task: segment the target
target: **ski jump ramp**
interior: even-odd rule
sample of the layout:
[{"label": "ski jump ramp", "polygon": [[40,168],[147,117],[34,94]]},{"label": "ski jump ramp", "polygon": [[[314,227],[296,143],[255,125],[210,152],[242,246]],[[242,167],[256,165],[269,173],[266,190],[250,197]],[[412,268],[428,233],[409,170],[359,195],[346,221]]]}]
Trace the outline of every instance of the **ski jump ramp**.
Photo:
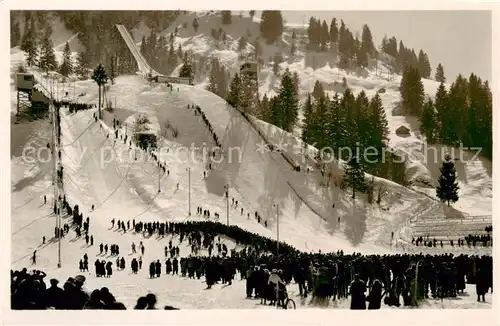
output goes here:
[{"label": "ski jump ramp", "polygon": [[137,47],[132,37],[124,25],[116,24],[116,28],[117,28],[130,51],[136,60],[138,65],[139,73],[144,76],[151,74],[151,77],[157,76],[161,76],[163,75],[151,68]]}]

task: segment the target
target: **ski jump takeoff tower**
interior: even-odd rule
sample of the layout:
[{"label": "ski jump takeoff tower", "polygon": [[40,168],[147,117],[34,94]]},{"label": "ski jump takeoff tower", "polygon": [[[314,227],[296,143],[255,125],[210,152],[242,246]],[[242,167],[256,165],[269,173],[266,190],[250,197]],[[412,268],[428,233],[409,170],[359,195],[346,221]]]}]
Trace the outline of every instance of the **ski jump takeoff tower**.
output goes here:
[{"label": "ski jump takeoff tower", "polygon": [[31,96],[34,88],[35,82],[34,75],[30,73],[17,73],[16,78],[17,102],[17,110],[16,115],[18,115],[22,110],[26,110],[31,108]]}]

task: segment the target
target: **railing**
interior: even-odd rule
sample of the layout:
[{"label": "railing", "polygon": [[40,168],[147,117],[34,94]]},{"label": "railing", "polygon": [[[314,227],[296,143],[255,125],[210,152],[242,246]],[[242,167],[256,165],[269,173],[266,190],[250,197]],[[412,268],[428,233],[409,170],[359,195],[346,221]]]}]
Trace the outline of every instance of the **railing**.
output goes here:
[{"label": "railing", "polygon": [[419,217],[419,220],[431,221],[438,220],[460,221],[465,221],[463,222],[470,221],[492,221],[492,215],[476,215],[472,216],[456,217],[450,217],[442,215],[443,216],[423,216]]},{"label": "railing", "polygon": [[412,228],[419,227],[423,227],[442,226],[446,226],[453,225],[451,226],[462,225],[477,225],[475,224],[483,225],[487,226],[493,222],[490,220],[473,220],[469,221],[457,220],[451,220],[447,221],[439,220],[431,220],[429,221],[418,221],[414,223],[413,222],[411,226]]},{"label": "railing", "polygon": [[151,68],[145,59],[140,52],[130,34],[124,25],[116,24],[116,26],[127,46],[136,60],[138,65],[138,69],[145,75],[151,74],[153,76],[160,76],[163,74],[160,74]]},{"label": "railing", "polygon": [[445,221],[441,220],[421,222],[411,226],[412,230],[412,236],[415,237],[421,236],[438,237],[463,237],[470,234],[483,235],[488,234],[484,229],[491,224],[491,220],[486,220],[484,217],[479,219],[467,219],[466,221],[460,220],[451,220]]}]

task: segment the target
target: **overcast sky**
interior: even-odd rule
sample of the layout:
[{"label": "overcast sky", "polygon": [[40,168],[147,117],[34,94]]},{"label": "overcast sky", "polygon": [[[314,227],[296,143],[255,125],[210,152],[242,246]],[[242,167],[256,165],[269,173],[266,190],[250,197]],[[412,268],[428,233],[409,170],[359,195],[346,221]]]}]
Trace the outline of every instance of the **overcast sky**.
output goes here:
[{"label": "overcast sky", "polygon": [[282,11],[283,16],[286,21],[292,23],[308,23],[311,16],[326,20],[329,26],[332,18],[343,19],[348,28],[353,32],[359,31],[361,36],[362,25],[366,24],[370,27],[376,46],[379,47],[383,36],[395,36],[398,40],[402,40],[406,47],[414,48],[417,53],[421,49],[428,54],[431,64],[433,77],[437,63],[441,62],[444,68],[447,81],[453,81],[460,72],[467,77],[472,72],[484,79],[491,81],[492,59],[492,48],[491,13],[487,11],[334,11]]}]

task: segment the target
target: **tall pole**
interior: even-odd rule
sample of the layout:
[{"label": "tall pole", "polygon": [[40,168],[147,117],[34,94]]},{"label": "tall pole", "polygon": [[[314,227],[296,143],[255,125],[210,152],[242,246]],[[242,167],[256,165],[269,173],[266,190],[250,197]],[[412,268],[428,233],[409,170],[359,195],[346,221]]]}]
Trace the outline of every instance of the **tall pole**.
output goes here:
[{"label": "tall pole", "polygon": [[[58,201],[57,188],[58,190],[57,168],[57,164],[56,141],[57,143],[56,136],[56,128],[55,124],[56,124],[55,108],[52,101],[51,102],[52,97],[50,95],[50,99],[49,108],[51,109],[52,129],[52,156],[54,167],[53,177],[54,191],[54,199],[53,203],[55,208],[56,222],[55,226],[58,234],[59,234],[59,221],[57,215]],[[42,77],[43,79],[43,74]]]},{"label": "tall pole", "polygon": [[158,193],[162,192],[161,191],[160,180],[161,174],[160,167],[160,163],[158,162],[157,166],[158,164]]},{"label": "tall pole", "polygon": [[[276,204],[276,211],[277,221],[276,226],[277,234],[277,261],[279,258],[279,204]],[[277,284],[276,287],[276,306],[278,309],[279,289],[279,284]]]},{"label": "tall pole", "polygon": [[188,211],[188,215],[191,216],[191,178],[190,167],[188,167],[188,206],[189,204]]},{"label": "tall pole", "polygon": [[227,221],[227,225],[229,228],[229,185],[227,184],[225,188],[226,188],[226,205]]},{"label": "tall pole", "polygon": [[[61,225],[61,218],[60,213],[61,207],[61,203],[59,191],[59,179],[57,183],[58,192],[58,196],[57,198],[58,202],[57,215],[58,225],[59,231],[58,229],[59,234],[58,241],[58,268],[62,267],[61,266],[61,237],[62,237],[60,233]],[[55,153],[58,159],[59,146],[57,146],[57,153]],[[53,106],[53,96],[51,93],[51,101]],[[57,112],[58,111],[54,110],[56,117],[57,119]],[[56,143],[58,143],[57,140],[56,138]],[[57,130],[56,132],[56,137],[57,135]],[[56,122],[57,124],[57,120],[56,118]]]},{"label": "tall pole", "polygon": [[61,266],[61,245],[60,222],[60,206],[61,208],[59,197],[59,179],[57,173],[58,152],[57,139],[57,131],[56,127],[57,119],[56,109],[53,102],[54,97],[53,95],[54,85],[54,81],[51,77],[50,92],[50,104],[48,104],[52,107],[53,119],[54,123],[53,125],[54,143],[53,150],[54,154],[55,176],[55,192],[56,212],[56,224],[58,239],[58,260],[57,267],[60,268]]},{"label": "tall pole", "polygon": [[277,222],[277,256],[279,256],[279,204],[276,204],[276,208]]},{"label": "tall pole", "polygon": [[57,217],[58,223],[58,236],[59,234],[58,241],[58,263],[57,267],[60,268],[61,266],[61,236],[60,232],[61,226],[60,205],[61,207],[59,198],[58,200],[59,204],[58,205]]},{"label": "tall pole", "polygon": [[[159,160],[157,164],[158,170],[158,193],[162,192],[161,191],[160,181],[161,177],[161,169],[160,162]],[[160,151],[159,141],[156,142],[158,143],[157,147],[158,151],[158,159],[160,156],[161,149]],[[159,136],[158,139],[159,140]]]}]

